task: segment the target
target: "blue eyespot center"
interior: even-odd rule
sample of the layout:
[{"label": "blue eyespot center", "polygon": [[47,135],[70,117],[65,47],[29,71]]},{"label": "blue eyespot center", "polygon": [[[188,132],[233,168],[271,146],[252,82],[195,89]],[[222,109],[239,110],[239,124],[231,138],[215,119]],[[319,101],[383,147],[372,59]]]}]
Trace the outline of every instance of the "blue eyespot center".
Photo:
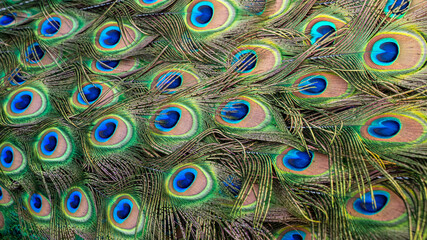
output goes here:
[{"label": "blue eyespot center", "polygon": [[2,26],[6,26],[10,24],[14,21],[15,21],[15,18],[17,14],[15,13],[10,13],[6,14],[0,17],[0,25]]},{"label": "blue eyespot center", "polygon": [[159,115],[155,118],[155,127],[160,130],[165,132],[170,131],[177,125],[181,117],[181,109],[174,107],[170,107],[160,111]]},{"label": "blue eyespot center", "polygon": [[58,140],[58,135],[56,132],[52,131],[52,132],[47,133],[42,140],[41,147],[42,153],[45,155],[49,156],[53,154],[54,153],[57,146]]},{"label": "blue eyespot center", "polygon": [[[356,211],[362,214],[367,215],[373,215],[379,213],[387,205],[390,199],[390,195],[389,193],[385,191],[375,190],[373,193],[374,197],[373,199],[370,192],[365,193],[364,198],[364,202],[362,198],[355,200],[353,206]],[[374,205],[374,200],[376,205],[375,207]]]},{"label": "blue eyespot center", "polygon": [[33,97],[33,93],[29,91],[21,91],[23,92],[19,92],[12,100],[11,107],[11,111],[14,113],[19,114],[24,112],[30,105],[32,101]]},{"label": "blue eyespot center", "polygon": [[392,16],[395,14],[397,15],[401,15],[402,14],[408,9],[410,2],[409,0],[388,0],[386,6],[384,10],[386,13],[391,12],[393,13]]},{"label": "blue eyespot center", "polygon": [[157,0],[143,0],[143,2],[147,4],[151,4],[157,2]]},{"label": "blue eyespot center", "polygon": [[129,216],[132,210],[133,206],[133,204],[131,200],[127,199],[123,199],[119,201],[113,211],[113,215],[114,221],[120,224],[124,222]]},{"label": "blue eyespot center", "polygon": [[2,26],[6,26],[10,24],[14,21],[15,21],[16,13],[10,13],[6,14],[0,17],[0,25]]},{"label": "blue eyespot center", "polygon": [[20,72],[16,72],[15,70],[15,72],[11,74],[11,78],[9,78],[10,83],[15,86],[18,85],[20,85],[26,81],[25,79],[21,78],[22,74]]},{"label": "blue eyespot center", "polygon": [[88,103],[87,104],[79,93],[77,96],[78,102],[83,105],[86,105],[94,103],[100,96],[102,92],[103,87],[99,84],[91,84],[84,87],[83,88],[83,93]]},{"label": "blue eyespot center", "polygon": [[313,44],[318,40],[321,38],[326,38],[332,34],[336,32],[336,27],[334,23],[327,21],[321,21],[317,23],[313,25],[313,26],[310,33],[312,37],[311,39],[311,43]]},{"label": "blue eyespot center", "polygon": [[0,186],[0,201],[3,197],[2,188]]},{"label": "blue eyespot center", "polygon": [[384,117],[386,118],[381,118],[374,120],[368,128],[368,132],[371,136],[379,138],[386,139],[391,138],[398,134],[401,128],[401,126],[400,121],[396,118]]},{"label": "blue eyespot center", "polygon": [[306,233],[302,231],[293,230],[288,232],[282,237],[282,239],[280,240],[303,240],[305,239]]},{"label": "blue eyespot center", "polygon": [[238,64],[236,67],[236,71],[240,73],[248,73],[252,71],[256,66],[258,59],[256,52],[252,50],[243,50],[239,52],[233,57],[233,61],[232,64]]},{"label": "blue eyespot center", "polygon": [[207,26],[212,19],[214,14],[214,6],[211,2],[204,1],[197,3],[193,8],[193,9],[191,13],[191,23],[197,27],[203,27]]},{"label": "blue eyespot center", "polygon": [[58,17],[51,17],[53,18],[49,18],[44,21],[41,27],[41,33],[43,36],[50,37],[55,35],[59,30],[61,26],[61,19]]},{"label": "blue eyespot center", "polygon": [[97,61],[96,64],[97,69],[103,71],[112,71],[119,65],[120,61],[121,60],[106,60],[104,61]]},{"label": "blue eyespot center", "polygon": [[226,180],[222,182],[224,185],[230,192],[234,197],[237,197],[241,189],[241,185],[242,185],[241,181],[237,180],[236,181],[232,175],[229,175]]},{"label": "blue eyespot center", "polygon": [[101,32],[99,42],[102,47],[107,48],[114,48],[119,42],[121,38],[121,32],[118,26],[110,26],[106,28]]},{"label": "blue eyespot center", "polygon": [[75,191],[70,194],[68,199],[67,202],[67,208],[71,213],[75,213],[79,207],[81,202],[82,195],[79,191]]},{"label": "blue eyespot center", "polygon": [[32,64],[36,63],[40,61],[41,61],[45,54],[45,53],[38,43],[35,43],[27,47],[27,50],[25,54],[26,56],[26,60]]},{"label": "blue eyespot center", "polygon": [[12,165],[14,157],[14,153],[13,148],[9,146],[5,146],[2,150],[1,155],[1,162],[2,166],[6,168],[10,168]]},{"label": "blue eyespot center", "polygon": [[226,104],[221,111],[221,118],[225,121],[229,123],[234,123],[234,124],[238,123],[244,119],[249,114],[250,110],[250,106],[249,102],[242,100],[238,100],[236,101],[232,101]]},{"label": "blue eyespot center", "polygon": [[196,169],[192,168],[186,168],[182,170],[177,174],[176,175],[173,181],[173,184],[174,190],[181,193],[187,191],[194,182],[198,174]]},{"label": "blue eyespot center", "polygon": [[372,46],[371,58],[374,63],[378,65],[384,66],[388,66],[394,63],[398,57],[399,53],[399,45],[397,41],[395,39],[391,38],[383,38],[385,39],[381,39],[374,43],[373,48]]},{"label": "blue eyespot center", "polygon": [[106,119],[100,123],[95,132],[95,137],[97,141],[101,142],[105,142],[109,140],[114,134],[116,130],[118,125],[118,121],[116,119],[110,118],[111,119]]},{"label": "blue eyespot center", "polygon": [[31,197],[30,201],[30,205],[33,211],[37,212],[38,214],[41,211],[42,207],[42,197],[38,194],[34,193]]},{"label": "blue eyespot center", "polygon": [[287,153],[283,158],[283,164],[288,168],[294,171],[302,171],[309,167],[312,162],[313,156],[314,158],[314,154],[311,150],[308,154],[306,151],[303,152],[296,149],[292,149],[287,152]]},{"label": "blue eyespot center", "polygon": [[165,74],[160,77],[156,86],[159,89],[174,89],[182,85],[182,81],[183,81],[181,73],[174,72],[170,72]]},{"label": "blue eyespot center", "polygon": [[299,88],[304,90],[300,90],[301,93],[307,95],[319,95],[325,91],[327,87],[328,83],[325,77],[321,76],[309,76],[301,81],[298,86]]}]

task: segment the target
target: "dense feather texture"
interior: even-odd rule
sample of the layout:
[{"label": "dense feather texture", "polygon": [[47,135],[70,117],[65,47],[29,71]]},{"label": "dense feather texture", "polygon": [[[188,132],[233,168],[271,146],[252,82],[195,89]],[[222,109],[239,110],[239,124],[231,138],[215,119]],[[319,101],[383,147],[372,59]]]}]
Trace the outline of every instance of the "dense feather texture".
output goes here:
[{"label": "dense feather texture", "polygon": [[425,239],[427,235],[426,187],[427,133],[427,41],[427,2],[420,0],[342,0],[334,1],[306,0],[128,0],[120,1],[86,0],[46,0],[40,1],[0,0],[0,235],[2,239],[28,238],[47,239],[346,239]]}]

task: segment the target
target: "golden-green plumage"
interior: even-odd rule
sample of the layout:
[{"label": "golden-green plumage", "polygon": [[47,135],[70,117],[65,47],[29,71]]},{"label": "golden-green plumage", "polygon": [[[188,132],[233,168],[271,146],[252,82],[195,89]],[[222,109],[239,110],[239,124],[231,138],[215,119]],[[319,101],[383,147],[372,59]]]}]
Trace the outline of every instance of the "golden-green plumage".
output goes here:
[{"label": "golden-green plumage", "polygon": [[345,0],[331,1],[309,0],[130,0],[116,1],[46,0],[38,1],[0,0],[0,239],[277,239],[284,240],[317,239],[426,239],[427,81],[426,63],[427,51],[427,2],[420,0]]}]

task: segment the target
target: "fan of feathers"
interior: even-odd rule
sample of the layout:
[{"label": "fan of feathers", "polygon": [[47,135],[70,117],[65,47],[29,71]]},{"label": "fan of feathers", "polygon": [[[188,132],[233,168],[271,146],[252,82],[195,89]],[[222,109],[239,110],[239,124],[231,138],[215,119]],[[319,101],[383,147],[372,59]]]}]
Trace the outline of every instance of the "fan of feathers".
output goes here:
[{"label": "fan of feathers", "polygon": [[264,239],[295,240],[350,239],[427,239],[427,0],[58,0],[0,0],[0,239]]}]

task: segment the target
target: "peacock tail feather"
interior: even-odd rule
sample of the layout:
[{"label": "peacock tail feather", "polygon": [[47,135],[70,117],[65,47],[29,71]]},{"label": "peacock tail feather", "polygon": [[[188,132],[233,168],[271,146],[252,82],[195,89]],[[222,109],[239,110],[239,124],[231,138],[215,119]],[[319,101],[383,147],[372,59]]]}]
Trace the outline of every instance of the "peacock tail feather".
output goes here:
[{"label": "peacock tail feather", "polygon": [[333,239],[427,239],[427,67],[427,2],[423,0],[241,0],[0,0],[0,239],[273,239],[284,240]]}]

